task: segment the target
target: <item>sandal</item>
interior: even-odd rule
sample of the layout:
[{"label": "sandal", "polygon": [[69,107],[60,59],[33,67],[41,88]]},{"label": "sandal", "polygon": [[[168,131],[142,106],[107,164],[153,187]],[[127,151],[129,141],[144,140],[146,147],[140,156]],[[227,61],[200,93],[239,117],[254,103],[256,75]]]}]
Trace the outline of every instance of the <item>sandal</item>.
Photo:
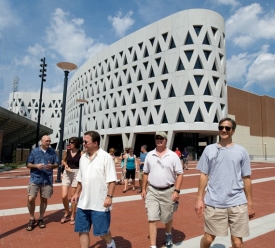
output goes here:
[{"label": "sandal", "polygon": [[70,220],[70,225],[74,225],[75,224],[75,220]]},{"label": "sandal", "polygon": [[62,225],[63,224],[70,220],[70,216],[68,215],[65,216],[64,215],[60,221]]},{"label": "sandal", "polygon": [[30,219],[28,224],[26,228],[27,231],[32,231],[34,228],[35,223],[35,219]]},{"label": "sandal", "polygon": [[135,187],[134,188],[133,186],[132,191],[135,191]]},{"label": "sandal", "polygon": [[41,219],[39,219],[37,223],[40,229],[41,228],[45,228],[46,226],[45,222]]},{"label": "sandal", "polygon": [[141,193],[142,191],[140,188],[137,192],[137,193]]},{"label": "sandal", "polygon": [[127,190],[123,190],[123,193],[126,193]]}]

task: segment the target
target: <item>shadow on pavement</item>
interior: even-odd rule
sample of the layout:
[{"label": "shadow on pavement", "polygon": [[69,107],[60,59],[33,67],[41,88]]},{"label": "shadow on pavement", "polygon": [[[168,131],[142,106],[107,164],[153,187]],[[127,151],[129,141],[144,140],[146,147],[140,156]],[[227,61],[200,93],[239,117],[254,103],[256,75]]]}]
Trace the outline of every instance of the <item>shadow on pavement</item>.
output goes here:
[{"label": "shadow on pavement", "polygon": [[[165,228],[157,228],[157,247],[161,246],[166,247],[165,244]],[[173,243],[176,244],[182,242],[185,238],[185,234],[183,232],[173,228],[172,231],[173,239]],[[150,241],[148,241],[148,244],[150,244]]]},{"label": "shadow on pavement", "polygon": [[[113,238],[116,244],[116,247],[123,248],[132,248],[132,245],[130,241],[123,238],[124,237],[118,236],[117,236],[113,237]],[[89,247],[91,248],[106,248],[106,244],[105,241],[101,240],[97,242],[93,245]]]},{"label": "shadow on pavement", "polygon": [[[47,214],[44,216],[44,220],[46,225],[52,222],[60,222],[60,221],[64,214],[64,209],[57,211],[51,214]],[[21,231],[22,229],[26,229],[29,219],[26,219],[26,223],[23,225],[17,227],[1,234],[0,235],[0,239],[4,238],[17,232]],[[39,228],[37,225],[37,218],[36,220],[36,224],[34,228],[34,229]],[[37,217],[39,213],[35,213],[36,217]],[[33,232],[31,231],[25,231],[28,232]]]}]

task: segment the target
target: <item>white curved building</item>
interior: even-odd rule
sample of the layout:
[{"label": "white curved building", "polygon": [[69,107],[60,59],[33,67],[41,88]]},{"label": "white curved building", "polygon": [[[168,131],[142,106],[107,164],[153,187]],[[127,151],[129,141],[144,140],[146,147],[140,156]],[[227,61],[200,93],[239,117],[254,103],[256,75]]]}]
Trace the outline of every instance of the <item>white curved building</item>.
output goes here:
[{"label": "white curved building", "polygon": [[217,121],[227,115],[227,95],[225,41],[224,21],[221,15],[213,11],[202,9],[193,9],[179,12],[143,28],[114,43],[81,66],[71,79],[68,86],[64,138],[78,135],[79,108],[76,99],[86,99],[89,103],[83,106],[82,127],[82,133],[89,130],[96,130],[102,135],[101,146],[105,149],[113,145],[118,149],[129,146],[136,146],[139,150],[139,145],[145,144],[154,147],[153,139],[149,135],[153,135],[157,131],[168,131],[168,144],[169,148],[188,146],[195,153],[199,153],[199,144],[211,143],[216,139],[217,131]]}]

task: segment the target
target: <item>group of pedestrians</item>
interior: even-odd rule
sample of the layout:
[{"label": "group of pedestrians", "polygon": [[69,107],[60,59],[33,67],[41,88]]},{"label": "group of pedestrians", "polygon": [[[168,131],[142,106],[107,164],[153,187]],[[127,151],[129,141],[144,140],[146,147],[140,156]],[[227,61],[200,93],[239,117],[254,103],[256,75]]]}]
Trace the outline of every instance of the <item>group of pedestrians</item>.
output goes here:
[{"label": "group of pedestrians", "polygon": [[182,162],[183,168],[184,169],[188,170],[188,163],[189,157],[189,153],[186,147],[185,147],[183,151],[181,152],[178,147],[176,147],[175,152],[178,156]]},{"label": "group of pedestrians", "polygon": [[[200,243],[200,248],[208,248],[217,236],[227,236],[227,231],[229,226],[231,236],[232,248],[243,248],[243,237],[249,236],[249,228],[248,221],[255,216],[252,199],[251,170],[249,156],[246,150],[231,140],[236,128],[236,122],[230,118],[224,118],[219,122],[218,131],[220,139],[218,143],[207,146],[204,151],[196,168],[200,172],[197,198],[194,209],[200,218],[204,214],[204,234]],[[74,138],[70,138],[70,149],[61,162],[65,168],[62,181],[62,197],[65,210],[65,214],[61,221],[63,223],[70,219],[70,223],[75,224],[75,232],[79,233],[80,244],[82,248],[88,248],[90,243],[89,232],[93,224],[93,234],[102,238],[106,243],[108,248],[115,248],[116,246],[110,231],[110,225],[112,201],[117,179],[114,160],[109,154],[100,148],[100,135],[93,131],[84,132],[83,142],[84,153],[78,151],[78,143]],[[183,180],[183,168],[179,156],[167,147],[167,133],[158,131],[155,136],[155,149],[147,153],[146,146],[142,146],[139,160],[135,156],[131,148],[123,154],[124,169],[126,176],[124,190],[128,188],[128,179],[132,179],[132,189],[135,190],[134,175],[138,165],[141,176],[141,196],[145,201],[145,205],[148,221],[150,242],[151,248],[156,248],[157,227],[156,223],[161,220],[165,225],[165,239],[166,247],[173,247],[172,229],[173,225],[173,213],[178,209],[180,191]],[[47,204],[47,200],[53,193],[52,181],[53,169],[58,166],[58,159],[55,152],[50,146],[50,136],[43,136],[41,140],[41,146],[33,149],[28,159],[27,166],[32,171],[28,188],[28,206],[30,214],[30,220],[27,226],[28,231],[32,231],[36,222],[34,217],[35,199],[39,190],[41,197],[39,218],[37,224],[41,229],[46,227],[43,219]],[[69,218],[68,203],[68,186],[73,188],[71,201],[77,208]],[[72,161],[76,160],[79,156],[79,169],[76,169],[77,163]]]}]

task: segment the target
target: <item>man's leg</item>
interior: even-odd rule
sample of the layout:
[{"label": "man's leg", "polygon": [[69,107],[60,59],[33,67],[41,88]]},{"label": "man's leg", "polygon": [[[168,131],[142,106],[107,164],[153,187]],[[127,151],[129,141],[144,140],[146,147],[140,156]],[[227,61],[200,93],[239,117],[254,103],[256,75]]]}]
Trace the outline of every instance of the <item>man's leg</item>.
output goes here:
[{"label": "man's leg", "polygon": [[210,247],[212,242],[214,241],[215,237],[214,235],[209,234],[205,232],[204,236],[201,239],[200,244],[200,248],[208,248]]},{"label": "man's leg", "polygon": [[30,196],[29,194],[28,198],[27,205],[30,215],[30,219],[34,220],[35,218],[34,214],[35,210],[35,204],[36,196]]},{"label": "man's leg", "polygon": [[157,221],[149,221],[149,230],[150,240],[151,246],[156,246],[157,229]]},{"label": "man's leg", "polygon": [[104,240],[109,248],[109,246],[112,248],[116,248],[116,247],[111,235],[111,234],[110,230],[108,233],[102,236],[100,236],[102,240]]},{"label": "man's leg", "polygon": [[43,220],[44,215],[47,207],[47,198],[45,198],[41,196],[40,199],[40,214],[39,219],[42,220]]},{"label": "man's leg", "polygon": [[80,245],[81,248],[89,248],[90,242],[89,232],[84,232],[86,233],[79,233]]},{"label": "man's leg", "polygon": [[171,233],[172,228],[173,224],[173,219],[167,223],[165,223],[166,234],[167,233]]},{"label": "man's leg", "polygon": [[240,237],[231,236],[231,238],[232,248],[243,248],[243,239]]}]

